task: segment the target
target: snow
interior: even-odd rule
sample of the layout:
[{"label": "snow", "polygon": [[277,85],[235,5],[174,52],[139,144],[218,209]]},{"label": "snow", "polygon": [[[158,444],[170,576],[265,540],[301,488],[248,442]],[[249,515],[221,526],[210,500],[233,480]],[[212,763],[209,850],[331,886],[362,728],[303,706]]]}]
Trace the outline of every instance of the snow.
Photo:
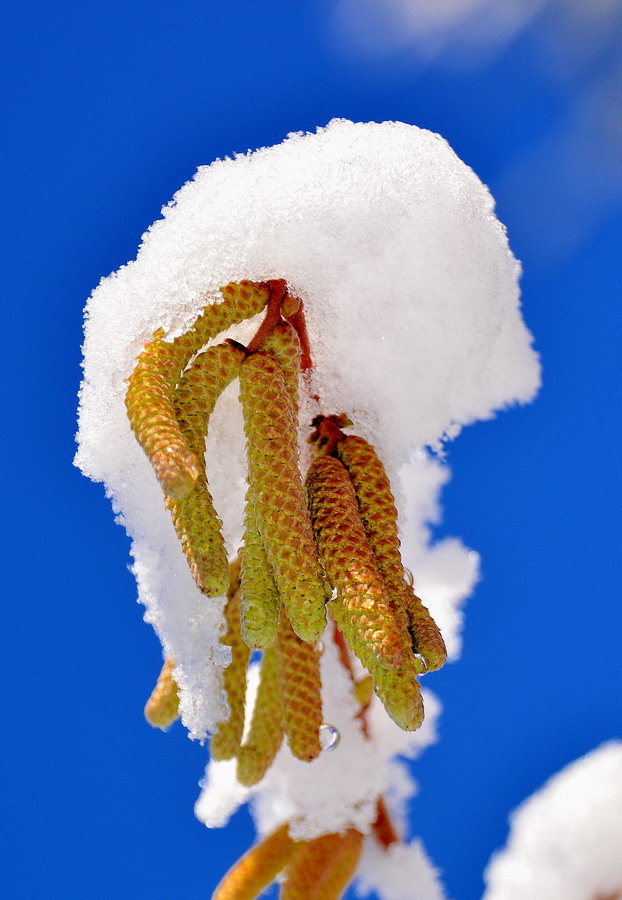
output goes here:
[{"label": "snow", "polygon": [[420,841],[415,840],[409,844],[394,843],[385,851],[374,841],[368,839],[365,843],[364,852],[359,866],[354,884],[355,893],[364,899],[374,892],[383,900],[444,900],[445,896],[439,881],[439,873],[432,865]]},{"label": "snow", "polygon": [[551,900],[597,900],[622,895],[622,741],[613,739],[567,767],[556,775],[512,814],[510,835],[506,848],[494,855],[486,871],[487,889],[483,900],[530,900],[541,897]]},{"label": "snow", "polygon": [[[401,510],[411,509],[408,524],[415,584],[439,611],[454,656],[459,648],[451,605],[468,593],[476,577],[476,564],[459,543],[446,543],[427,556],[419,506],[433,504],[442,480],[434,464],[412,462],[418,447],[436,446],[474,420],[487,418],[510,403],[530,401],[539,386],[539,365],[518,307],[519,266],[511,253],[488,191],[439,136],[403,123],[364,124],[335,120],[315,134],[294,134],[278,146],[219,161],[199,169],[194,179],[183,187],[144,236],[137,259],[103,280],[91,296],[86,309],[84,379],[81,395],[78,464],[89,477],[102,482],[130,536],[139,595],[166,651],[174,654],[180,679],[181,715],[192,737],[204,737],[226,713],[218,675],[228,656],[219,642],[222,603],[205,600],[193,583],[149,465],[130,430],[124,410],[125,382],[145,341],[160,326],[172,337],[187,328],[206,302],[218,301],[218,287],[232,280],[283,278],[304,301],[315,362],[312,389],[321,401],[303,403],[302,424],[318,412],[349,412],[357,432],[377,446],[397,490]],[[207,445],[208,475],[231,553],[239,544],[244,486],[243,439],[235,385],[218,402]],[[427,464],[431,485],[417,497],[421,471]],[[234,331],[243,342],[254,330],[252,322]],[[445,583],[441,562],[449,562],[449,584]]]}]

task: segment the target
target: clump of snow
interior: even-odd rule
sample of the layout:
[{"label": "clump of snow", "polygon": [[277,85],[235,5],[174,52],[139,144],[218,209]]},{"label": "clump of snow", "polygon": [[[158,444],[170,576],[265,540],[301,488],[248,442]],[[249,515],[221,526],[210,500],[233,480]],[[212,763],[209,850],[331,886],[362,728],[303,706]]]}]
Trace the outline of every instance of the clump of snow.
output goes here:
[{"label": "clump of snow", "polygon": [[385,850],[374,840],[367,839],[354,884],[355,893],[363,899],[373,893],[382,900],[444,900],[445,895],[439,880],[439,873],[432,865],[420,841],[415,840],[409,844],[393,843]]},{"label": "clump of snow", "polygon": [[[195,808],[196,816],[211,828],[223,825],[238,806],[249,799],[258,832],[263,835],[269,833],[285,822],[290,823],[290,832],[295,839],[309,840],[322,834],[353,828],[367,834],[377,815],[376,802],[380,795],[385,795],[394,824],[405,829],[405,803],[418,789],[401,759],[414,758],[437,739],[436,723],[441,707],[435,696],[428,691],[424,692],[426,720],[417,732],[404,732],[389,719],[379,701],[374,697],[366,715],[369,736],[364,735],[358,714],[360,707],[354,696],[351,678],[340,663],[329,625],[323,639],[324,649],[321,660],[323,714],[325,722],[337,729],[340,740],[334,749],[326,750],[311,764],[294,759],[284,743],[274,762],[261,782],[251,789],[240,789],[233,777],[234,764],[210,761],[207,766],[202,792]],[[250,720],[256,689],[256,674],[253,670],[247,693],[246,729]]]},{"label": "clump of snow", "polygon": [[[303,422],[318,413],[348,412],[360,434],[376,445],[397,488],[402,513],[416,491],[409,473],[414,449],[455,436],[463,425],[489,416],[509,403],[531,400],[539,384],[539,366],[520,312],[518,294],[519,266],[510,251],[488,190],[438,135],[401,123],[361,124],[336,119],[315,134],[295,134],[279,145],[202,167],[145,234],[137,259],[102,281],[88,302],[77,463],[90,478],[102,481],[131,538],[139,596],[166,650],[174,655],[181,687],[181,715],[192,736],[200,737],[213,728],[226,712],[218,675],[227,653],[219,643],[222,604],[205,599],[193,584],[149,465],[130,430],[124,408],[126,380],[143,345],[160,326],[169,337],[183,332],[207,302],[218,301],[218,287],[232,280],[283,278],[304,301],[315,364],[311,389],[320,402],[303,404]],[[244,450],[235,385],[218,401],[206,450],[208,474],[231,553],[240,543],[244,481]],[[445,543],[414,578],[421,593],[430,588],[430,605],[438,609],[454,655],[459,647],[452,634],[451,606],[467,593],[475,578],[475,566],[462,546]],[[424,557],[425,534],[414,541],[413,566]],[[420,535],[422,524],[416,503],[407,528]],[[253,331],[252,324],[234,330],[243,342]],[[449,582],[444,582],[440,559],[449,566]]]},{"label": "clump of snow", "polygon": [[483,900],[530,900],[541,897],[551,900],[595,900],[622,894],[622,741],[616,740],[604,744],[593,752],[573,763],[556,775],[538,792],[523,803],[512,815],[510,836],[506,848],[494,856],[485,873],[487,889]]}]

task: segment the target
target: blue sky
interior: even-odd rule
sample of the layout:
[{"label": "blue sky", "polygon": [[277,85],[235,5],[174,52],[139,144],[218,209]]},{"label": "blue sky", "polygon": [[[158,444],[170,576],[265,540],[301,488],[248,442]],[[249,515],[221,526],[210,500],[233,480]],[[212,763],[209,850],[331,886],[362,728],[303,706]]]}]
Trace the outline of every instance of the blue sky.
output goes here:
[{"label": "blue sky", "polygon": [[[429,682],[444,703],[440,741],[415,764],[422,793],[412,802],[412,827],[423,839],[454,900],[476,900],[482,893],[481,873],[492,851],[506,840],[508,811],[563,765],[621,731],[620,604],[620,312],[622,193],[620,110],[611,101],[622,82],[622,13],[615,3],[608,22],[578,21],[571,1],[553,0],[510,40],[481,45],[459,30],[443,43],[415,37],[379,48],[353,39],[332,1],[286,2],[71,3],[22,2],[5,7],[2,118],[5,125],[3,179],[5,422],[4,502],[5,662],[4,818],[9,848],[3,879],[7,897],[204,897],[252,838],[252,824],[244,811],[223,831],[207,832],[191,813],[206,754],[176,726],[167,736],[150,730],[141,711],[161,662],[159,646],[136,601],[126,538],[102,492],[71,467],[84,300],[100,278],[134,257],[141,234],[195,168],[223,155],[281,141],[288,131],[313,130],[338,115],[360,121],[396,119],[438,131],[493,190],[515,254],[523,261],[523,312],[543,358],[544,386],[535,404],[465,430],[448,450],[453,477],[443,493],[444,519],[437,536],[458,535],[482,555],[483,577],[468,605],[463,657]],[[386,13],[377,0],[375,29]]]}]

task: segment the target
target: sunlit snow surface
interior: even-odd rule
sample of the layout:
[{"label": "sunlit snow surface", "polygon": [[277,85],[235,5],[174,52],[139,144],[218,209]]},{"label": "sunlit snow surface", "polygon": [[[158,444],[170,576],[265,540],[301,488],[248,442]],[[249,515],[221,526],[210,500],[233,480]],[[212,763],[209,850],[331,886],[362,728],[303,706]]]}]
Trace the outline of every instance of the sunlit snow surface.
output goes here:
[{"label": "sunlit snow surface", "polygon": [[495,855],[486,872],[487,889],[483,900],[534,900],[543,896],[550,900],[605,900],[622,895],[622,740],[607,742],[591,753],[568,766],[554,777],[539,791],[523,803],[511,816],[511,830],[507,847]]},{"label": "sunlit snow surface", "polygon": [[[292,135],[280,145],[201,167],[144,236],[137,259],[102,281],[88,302],[78,461],[85,474],[103,482],[130,536],[140,598],[167,651],[176,658],[182,717],[192,736],[201,738],[226,713],[219,678],[228,653],[219,643],[222,602],[207,599],[195,588],[148,462],[129,429],[123,403],[127,378],[143,345],[159,326],[171,337],[188,327],[206,302],[219,300],[218,287],[233,280],[283,277],[304,302],[315,361],[313,390],[321,400],[303,408],[303,424],[317,413],[348,412],[358,432],[377,446],[395,486],[402,519],[406,564],[414,573],[415,585],[439,620],[453,656],[459,651],[456,603],[468,594],[476,578],[477,558],[454,539],[429,548],[427,524],[437,518],[437,494],[447,475],[438,462],[417,448],[436,445],[468,422],[488,417],[508,403],[531,400],[539,384],[539,366],[520,314],[517,282],[520,268],[508,248],[504,229],[495,218],[490,193],[438,135],[402,123],[356,124],[337,119],[313,135]],[[240,542],[244,485],[244,444],[236,389],[233,385],[220,400],[209,428],[207,472],[232,554]],[[246,340],[255,324],[235,330],[236,338]]]}]

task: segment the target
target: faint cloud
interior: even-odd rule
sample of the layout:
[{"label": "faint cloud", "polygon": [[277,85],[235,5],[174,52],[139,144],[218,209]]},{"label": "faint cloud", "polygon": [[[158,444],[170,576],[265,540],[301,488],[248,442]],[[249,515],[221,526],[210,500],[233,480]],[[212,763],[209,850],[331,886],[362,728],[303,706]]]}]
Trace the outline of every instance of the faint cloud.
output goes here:
[{"label": "faint cloud", "polygon": [[509,156],[493,188],[511,214],[513,236],[525,241],[529,253],[550,261],[560,260],[579,246],[622,202],[622,0],[336,0],[332,30],[344,51],[354,56],[387,64],[398,57],[415,71],[432,65],[461,72],[484,69],[504,53],[514,40],[523,35],[533,43],[533,67],[544,84],[560,85],[566,98],[544,134],[514,156]]}]

